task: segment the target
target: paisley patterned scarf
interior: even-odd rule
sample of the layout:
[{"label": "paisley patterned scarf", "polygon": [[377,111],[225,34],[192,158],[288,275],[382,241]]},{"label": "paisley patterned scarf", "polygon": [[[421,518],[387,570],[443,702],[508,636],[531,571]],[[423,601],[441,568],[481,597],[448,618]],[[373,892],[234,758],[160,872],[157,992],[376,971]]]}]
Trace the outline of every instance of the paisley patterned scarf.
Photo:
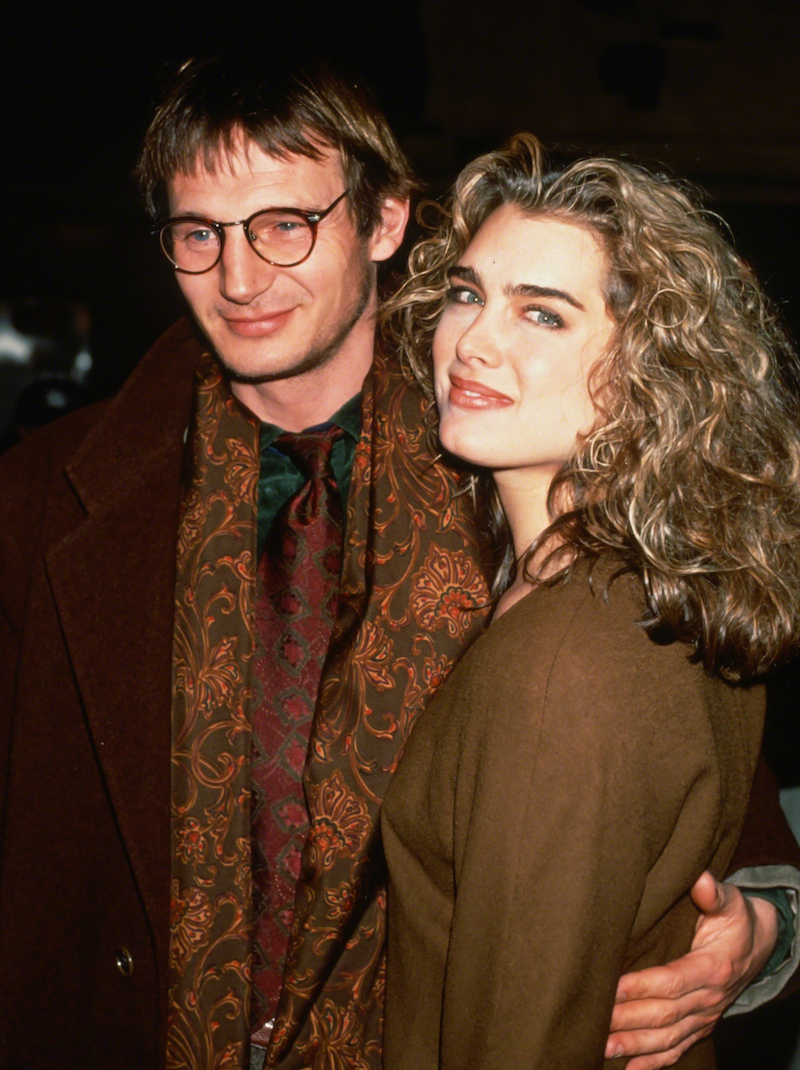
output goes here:
[{"label": "paisley patterned scarf", "polygon": [[[380,1070],[385,930],[385,873],[378,829],[380,805],[414,721],[485,621],[489,596],[477,556],[477,537],[467,497],[459,494],[459,479],[430,450],[425,398],[378,354],[362,396],[362,435],[356,450],[348,504],[339,607],[322,679],[303,777],[310,829],[302,856],[284,981],[265,1065],[286,1070]],[[215,363],[208,357],[201,364],[196,390],[196,414],[190,440],[192,461],[179,538],[174,655],[173,744],[173,857],[170,1013],[167,1070],[241,1070],[247,1052],[251,963],[251,885],[249,798],[250,708],[253,698],[252,673],[258,425],[233,400]]]},{"label": "paisley patterned scarf", "polygon": [[191,471],[186,479],[178,546],[173,666],[172,847],[170,978],[167,1059],[168,1070],[239,1070],[247,1053],[251,962],[251,879],[249,763],[251,732],[247,707],[253,692],[250,679],[253,644],[259,425],[234,399],[215,360],[205,354],[196,375],[194,420],[189,433]]}]

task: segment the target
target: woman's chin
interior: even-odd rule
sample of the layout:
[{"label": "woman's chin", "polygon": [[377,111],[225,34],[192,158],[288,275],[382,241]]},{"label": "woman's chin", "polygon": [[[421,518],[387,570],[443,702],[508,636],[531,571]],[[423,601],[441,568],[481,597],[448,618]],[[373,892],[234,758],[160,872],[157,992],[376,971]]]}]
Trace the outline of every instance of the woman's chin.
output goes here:
[{"label": "woman's chin", "polygon": [[490,466],[491,462],[487,457],[486,441],[482,443],[472,439],[472,436],[457,433],[453,433],[452,429],[442,428],[440,432],[440,441],[443,448],[453,456],[467,463],[484,467]]}]

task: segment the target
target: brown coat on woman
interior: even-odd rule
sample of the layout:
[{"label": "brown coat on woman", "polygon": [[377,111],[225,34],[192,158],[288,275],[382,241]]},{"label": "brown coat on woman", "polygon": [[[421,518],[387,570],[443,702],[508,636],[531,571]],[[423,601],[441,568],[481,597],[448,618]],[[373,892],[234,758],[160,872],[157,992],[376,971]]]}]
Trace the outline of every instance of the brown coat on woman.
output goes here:
[{"label": "brown coat on woman", "polygon": [[[585,1070],[602,1065],[617,981],[621,973],[670,961],[689,950],[697,915],[688,891],[706,867],[719,878],[728,872],[743,823],[759,751],[764,709],[763,687],[737,688],[707,674],[685,645],[654,643],[639,624],[644,607],[640,581],[627,574],[607,584],[614,564],[603,563],[589,584],[584,566],[563,586],[537,589],[518,602],[476,642],[416,725],[384,804],[382,828],[390,875],[385,1070],[553,1070]],[[714,1066],[711,1041],[698,1044],[677,1064],[685,1068]]]}]

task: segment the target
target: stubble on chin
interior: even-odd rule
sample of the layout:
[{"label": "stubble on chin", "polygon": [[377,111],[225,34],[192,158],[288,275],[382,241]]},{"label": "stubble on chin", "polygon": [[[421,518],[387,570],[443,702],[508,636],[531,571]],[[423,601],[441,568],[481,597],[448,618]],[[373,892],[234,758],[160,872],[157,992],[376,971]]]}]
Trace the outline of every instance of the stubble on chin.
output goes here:
[{"label": "stubble on chin", "polygon": [[280,369],[273,371],[248,373],[232,366],[226,361],[225,357],[217,353],[218,359],[228,377],[232,382],[255,385],[295,378],[316,370],[329,362],[336,353],[328,349],[317,348],[307,353],[303,359]]},{"label": "stubble on chin", "polygon": [[330,362],[338,353],[354,328],[361,319],[369,305],[373,289],[373,266],[367,255],[365,245],[361,263],[361,274],[357,299],[326,336],[315,341],[302,356],[288,365],[276,370],[250,373],[230,365],[219,351],[215,349],[218,360],[233,382],[255,385],[295,378],[317,370]]}]

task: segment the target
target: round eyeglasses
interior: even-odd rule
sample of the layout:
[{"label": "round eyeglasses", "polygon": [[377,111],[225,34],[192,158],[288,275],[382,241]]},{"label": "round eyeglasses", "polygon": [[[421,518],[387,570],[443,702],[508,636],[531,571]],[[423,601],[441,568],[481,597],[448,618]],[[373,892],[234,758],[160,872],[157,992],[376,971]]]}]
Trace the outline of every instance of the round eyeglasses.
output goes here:
[{"label": "round eyeglasses", "polygon": [[241,225],[251,248],[260,258],[274,266],[291,267],[301,264],[310,256],[315,246],[318,224],[349,194],[348,188],[324,210],[309,211],[293,208],[271,208],[257,211],[245,220],[221,222],[194,215],[172,217],[153,229],[153,233],[158,234],[163,251],[177,271],[189,274],[200,274],[209,271],[219,263],[224,248],[225,228]]}]

